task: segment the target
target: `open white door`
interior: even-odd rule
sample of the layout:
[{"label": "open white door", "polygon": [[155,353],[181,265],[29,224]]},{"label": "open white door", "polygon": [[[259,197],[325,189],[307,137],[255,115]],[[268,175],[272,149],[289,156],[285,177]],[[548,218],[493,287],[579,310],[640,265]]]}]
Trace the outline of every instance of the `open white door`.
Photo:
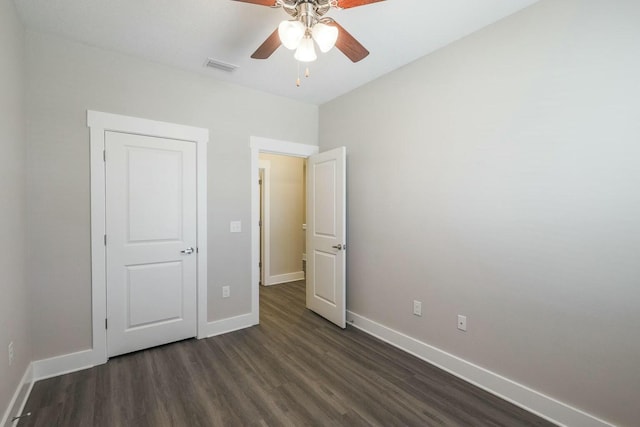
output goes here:
[{"label": "open white door", "polygon": [[105,132],[106,172],[106,237],[107,309],[108,322],[107,335],[107,355],[113,356],[196,336],[196,220],[196,144],[191,142],[114,132]]},{"label": "open white door", "polygon": [[342,328],[346,328],[346,277],[345,273],[346,255],[346,147],[341,147],[329,151],[313,155],[308,158],[307,175],[307,271],[306,304],[308,308]]}]

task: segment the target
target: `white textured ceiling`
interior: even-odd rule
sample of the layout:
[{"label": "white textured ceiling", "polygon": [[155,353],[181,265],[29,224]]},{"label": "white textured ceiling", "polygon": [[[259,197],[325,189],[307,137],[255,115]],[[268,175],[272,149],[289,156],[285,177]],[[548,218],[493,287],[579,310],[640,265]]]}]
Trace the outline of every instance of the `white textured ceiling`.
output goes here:
[{"label": "white textured ceiling", "polygon": [[[287,15],[283,10],[228,0],[14,0],[26,27],[59,35],[91,45],[125,53],[162,63],[206,74],[216,78],[317,105],[328,101],[532,4],[538,0],[390,0],[345,10],[332,10],[326,15],[334,18],[372,53],[356,65],[335,49],[326,54],[318,53],[319,59],[311,65],[311,77],[302,81],[302,87],[296,87],[297,63],[293,58],[293,52],[281,47],[267,60],[254,60],[249,57]],[[231,73],[203,67],[208,57],[239,65],[239,69]]]}]

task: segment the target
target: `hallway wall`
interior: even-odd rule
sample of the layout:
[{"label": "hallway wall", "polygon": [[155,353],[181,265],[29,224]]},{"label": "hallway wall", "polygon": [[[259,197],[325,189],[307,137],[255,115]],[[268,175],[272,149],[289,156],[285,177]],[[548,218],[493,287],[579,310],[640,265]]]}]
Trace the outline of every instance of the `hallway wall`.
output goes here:
[{"label": "hallway wall", "polygon": [[305,160],[301,158],[261,153],[260,160],[268,160],[270,164],[270,264],[269,271],[273,281],[283,280],[273,276],[289,275],[302,272],[302,256],[305,251],[305,232],[302,227],[305,217],[304,164]]}]

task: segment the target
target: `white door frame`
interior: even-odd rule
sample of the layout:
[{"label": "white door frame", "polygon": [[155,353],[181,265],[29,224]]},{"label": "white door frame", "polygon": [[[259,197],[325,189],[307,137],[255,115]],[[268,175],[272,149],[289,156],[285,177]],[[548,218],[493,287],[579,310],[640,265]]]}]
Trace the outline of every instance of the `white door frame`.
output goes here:
[{"label": "white door frame", "polygon": [[91,253],[92,327],[92,361],[94,365],[107,363],[107,339],[105,320],[107,315],[106,296],[106,283],[105,210],[106,206],[104,153],[105,147],[105,131],[112,131],[188,141],[196,143],[197,219],[197,333],[198,339],[206,337],[207,315],[207,145],[209,138],[208,129],[194,127],[88,110],[87,115],[87,124],[90,129],[91,199]]},{"label": "white door frame", "polygon": [[252,136],[250,139],[251,161],[251,262],[251,291],[252,295],[251,310],[252,324],[259,324],[259,287],[260,273],[258,264],[260,260],[260,232],[259,227],[260,213],[259,186],[258,182],[259,178],[259,153],[266,153],[296,157],[306,158],[319,152],[319,147],[315,146]]},{"label": "white door frame", "polygon": [[271,161],[267,160],[259,160],[259,169],[263,170],[262,181],[262,214],[260,230],[262,234],[262,252],[260,262],[262,266],[261,269],[261,277],[259,279],[262,283],[263,287],[269,285],[270,271],[270,173]]}]

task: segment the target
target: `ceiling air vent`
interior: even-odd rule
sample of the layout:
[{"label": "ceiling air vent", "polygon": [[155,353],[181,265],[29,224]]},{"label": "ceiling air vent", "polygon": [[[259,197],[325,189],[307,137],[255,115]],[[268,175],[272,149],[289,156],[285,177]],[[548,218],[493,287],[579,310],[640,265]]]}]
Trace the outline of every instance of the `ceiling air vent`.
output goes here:
[{"label": "ceiling air vent", "polygon": [[221,70],[228,72],[232,72],[238,68],[239,68],[239,66],[210,58],[208,58],[205,64],[206,67],[213,68]]}]

